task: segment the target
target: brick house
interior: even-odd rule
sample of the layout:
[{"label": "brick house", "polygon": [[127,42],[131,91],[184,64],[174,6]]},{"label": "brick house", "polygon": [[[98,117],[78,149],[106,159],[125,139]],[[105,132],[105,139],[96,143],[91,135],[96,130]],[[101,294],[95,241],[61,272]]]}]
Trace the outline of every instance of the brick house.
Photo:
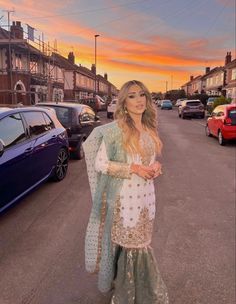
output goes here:
[{"label": "brick house", "polygon": [[96,81],[96,92],[102,94],[102,96],[109,96],[117,93],[116,87],[107,80],[107,73],[104,77],[99,75],[95,77],[96,73],[93,64],[91,70],[80,65],[75,65],[75,57],[72,51],[69,53],[68,58],[61,56],[46,44],[42,42],[32,43],[24,37],[26,36],[20,21],[15,21],[11,26],[9,32],[0,27],[0,104],[14,104],[21,103],[27,105],[35,104],[40,101],[61,101],[76,100],[93,96],[95,92],[95,79]]},{"label": "brick house", "polygon": [[234,59],[234,60],[230,62],[225,66],[226,72],[226,84],[224,88],[224,89],[226,92],[226,97],[228,98],[232,98],[232,101],[236,103],[236,59]]},{"label": "brick house", "polygon": [[12,22],[9,32],[0,27],[0,103],[5,104],[14,104],[21,103],[27,105],[34,104],[40,101],[49,100],[57,100],[62,101],[64,97],[64,72],[62,68],[54,62],[50,55],[43,52],[38,48],[30,44],[28,40],[24,38],[24,32],[20,21]]},{"label": "brick house", "polygon": [[65,82],[64,89],[65,101],[75,101],[81,99],[81,98],[92,97],[94,93],[95,85],[95,75],[92,71],[85,67],[76,65],[75,62],[75,57],[73,52],[69,52],[68,59],[56,53],[52,55],[56,62],[62,66],[64,70],[64,76]]},{"label": "brick house", "polygon": [[220,67],[216,67],[210,70],[210,67],[206,67],[205,74],[202,76],[198,76],[194,78],[193,76],[190,77],[190,81],[180,87],[184,90],[187,96],[196,94],[197,93],[204,93],[210,96],[214,95],[215,96],[219,96],[223,95],[224,96],[231,95],[235,97],[235,85],[236,71],[235,60],[231,61],[231,52],[227,52],[225,59],[225,65]]}]

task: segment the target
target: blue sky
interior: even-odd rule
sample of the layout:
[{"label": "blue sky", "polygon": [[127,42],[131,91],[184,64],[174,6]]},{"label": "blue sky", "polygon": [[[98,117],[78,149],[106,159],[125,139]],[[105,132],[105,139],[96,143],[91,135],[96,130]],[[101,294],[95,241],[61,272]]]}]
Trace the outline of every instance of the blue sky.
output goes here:
[{"label": "blue sky", "polygon": [[7,15],[3,10],[15,8],[15,12],[11,16],[11,20],[19,20],[24,24],[29,24],[37,29],[36,33],[39,37],[43,31],[45,39],[52,43],[57,40],[58,49],[65,57],[72,49],[76,56],[76,62],[90,68],[94,60],[94,34],[99,34],[97,41],[97,67],[100,74],[107,73],[110,80],[119,87],[125,81],[131,79],[139,79],[145,81],[151,90],[164,90],[166,81],[173,79],[173,87],[177,88],[189,79],[191,75],[196,76],[203,73],[206,65],[211,67],[223,65],[226,52],[231,51],[234,59],[235,55],[235,5],[234,0],[148,0],[144,1],[104,0],[100,1],[84,0],[54,1],[42,0],[38,3],[31,0],[16,1],[12,0],[0,0],[0,14],[2,26],[7,23]]}]

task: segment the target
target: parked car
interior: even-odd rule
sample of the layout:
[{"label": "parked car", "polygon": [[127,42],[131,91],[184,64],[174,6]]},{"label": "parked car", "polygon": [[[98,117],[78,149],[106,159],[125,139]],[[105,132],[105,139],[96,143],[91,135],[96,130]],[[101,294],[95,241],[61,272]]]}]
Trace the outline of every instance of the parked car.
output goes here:
[{"label": "parked car", "polygon": [[181,106],[178,107],[178,116],[183,119],[184,119],[187,117],[198,117],[203,118],[205,117],[205,113],[204,106],[201,102],[200,100],[183,100]]},{"label": "parked car", "polygon": [[181,106],[183,101],[187,99],[185,98],[181,99],[177,99],[176,103],[175,104],[176,108],[177,107]]},{"label": "parked car", "polygon": [[226,105],[220,105],[216,107],[207,121],[205,131],[206,129],[206,135],[209,136],[214,136],[218,138],[218,141],[220,145],[225,145],[228,139],[229,140],[236,140],[236,104],[228,104]]},{"label": "parked car", "polygon": [[207,112],[210,113],[211,112],[213,108],[214,102],[215,101],[217,97],[210,97],[207,99],[206,108]]},{"label": "parked car", "polygon": [[107,109],[107,118],[113,118],[114,113],[116,109],[117,99],[114,99],[108,104]]},{"label": "parked car", "polygon": [[104,99],[98,95],[95,96],[98,109],[98,111],[106,111],[107,107],[107,105]]},{"label": "parked car", "polygon": [[79,100],[78,102],[79,104],[83,104],[88,106],[92,108],[95,113],[99,112],[100,111],[105,111],[107,107],[105,100],[103,100],[100,96],[96,95],[95,97],[84,98]]},{"label": "parked car", "polygon": [[60,181],[65,178],[67,172],[69,153],[68,137],[65,129],[58,120],[54,112],[47,109],[22,107],[20,108],[0,108],[0,203],[0,212],[21,198],[44,181],[51,177],[56,181]]},{"label": "parked car", "polygon": [[45,107],[49,107],[53,108],[56,112],[57,118],[66,129],[68,134],[69,142],[69,148],[70,154],[73,158],[77,159],[81,159],[84,157],[84,153],[83,149],[82,144],[88,136],[96,126],[100,125],[100,121],[98,116],[95,113],[92,108],[88,106],[83,104],[62,102],[60,103],[44,102],[46,103],[39,103],[35,106]]},{"label": "parked car", "polygon": [[169,100],[162,100],[161,105],[161,110],[165,109],[170,110],[171,110],[173,106],[171,101]]}]

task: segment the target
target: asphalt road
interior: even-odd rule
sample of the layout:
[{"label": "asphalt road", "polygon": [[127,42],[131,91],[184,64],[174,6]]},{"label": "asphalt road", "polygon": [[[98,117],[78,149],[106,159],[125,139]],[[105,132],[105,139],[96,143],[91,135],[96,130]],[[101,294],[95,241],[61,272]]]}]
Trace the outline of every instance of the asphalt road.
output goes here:
[{"label": "asphalt road", "polygon": [[[160,270],[169,290],[170,304],[235,304],[234,292],[235,280],[235,231],[235,142],[225,147],[219,146],[216,139],[204,136],[204,119],[183,120],[178,118],[176,111],[159,111],[159,131],[164,144],[163,155],[160,160],[163,164],[164,174],[156,180],[157,202],[157,214],[153,239],[153,245]],[[98,292],[96,284],[96,275],[86,274],[84,267],[84,236],[91,203],[85,164],[84,161],[71,161],[67,178],[60,183],[47,183],[9,210],[0,216],[0,304],[108,304],[110,295],[103,295]]]}]

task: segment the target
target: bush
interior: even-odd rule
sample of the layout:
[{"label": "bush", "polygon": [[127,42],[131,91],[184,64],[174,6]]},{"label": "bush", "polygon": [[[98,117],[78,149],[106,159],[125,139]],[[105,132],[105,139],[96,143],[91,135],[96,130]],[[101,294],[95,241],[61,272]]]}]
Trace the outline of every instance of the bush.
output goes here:
[{"label": "bush", "polygon": [[212,111],[217,107],[215,106],[226,104],[230,104],[231,102],[231,98],[227,98],[223,96],[221,96],[217,98],[216,99],[213,104]]}]

